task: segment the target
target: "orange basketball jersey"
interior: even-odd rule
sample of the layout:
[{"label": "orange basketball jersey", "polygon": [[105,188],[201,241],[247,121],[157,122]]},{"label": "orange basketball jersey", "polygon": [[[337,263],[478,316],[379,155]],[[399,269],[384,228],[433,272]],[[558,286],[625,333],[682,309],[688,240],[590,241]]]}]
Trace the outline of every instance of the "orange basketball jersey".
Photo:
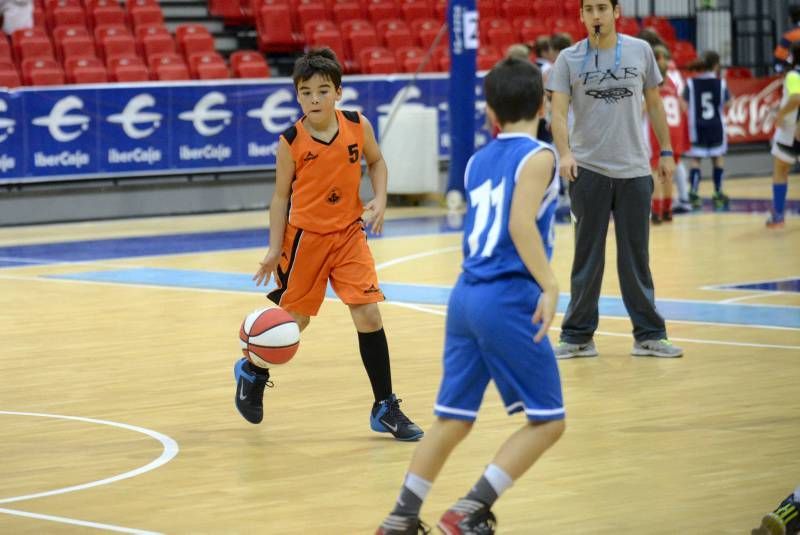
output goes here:
[{"label": "orange basketball jersey", "polygon": [[289,221],[293,226],[316,233],[324,234],[344,229],[362,216],[363,208],[359,195],[360,182],[362,174],[361,161],[364,139],[363,126],[359,112],[336,110],[338,132],[331,141],[326,143],[313,137],[303,126],[302,118],[281,135],[289,145],[295,165],[295,175],[292,182],[289,209]]}]

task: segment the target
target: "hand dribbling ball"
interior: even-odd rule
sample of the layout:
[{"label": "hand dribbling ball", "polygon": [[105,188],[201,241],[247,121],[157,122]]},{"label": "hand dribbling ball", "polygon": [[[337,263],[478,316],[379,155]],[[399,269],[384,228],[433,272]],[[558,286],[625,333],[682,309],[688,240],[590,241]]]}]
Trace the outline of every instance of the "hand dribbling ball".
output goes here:
[{"label": "hand dribbling ball", "polygon": [[239,334],[240,344],[244,355],[255,366],[266,368],[284,364],[293,358],[299,346],[299,327],[290,314],[281,308],[275,307],[257,309],[246,316],[240,328]]}]

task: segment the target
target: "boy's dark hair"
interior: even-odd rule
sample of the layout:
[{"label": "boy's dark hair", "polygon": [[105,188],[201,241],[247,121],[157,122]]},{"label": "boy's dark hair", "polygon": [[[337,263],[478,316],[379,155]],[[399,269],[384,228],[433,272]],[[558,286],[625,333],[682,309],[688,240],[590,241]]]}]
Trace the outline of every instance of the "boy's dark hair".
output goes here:
[{"label": "boy's dark hair", "polygon": [[292,76],[294,83],[296,89],[301,82],[308,80],[317,74],[331,81],[337,90],[341,85],[342,68],[335,54],[331,49],[327,48],[321,48],[313,49],[309,51],[295,62],[294,69]]},{"label": "boy's dark hair", "polygon": [[657,45],[665,45],[665,43],[656,29],[652,27],[645,27],[640,30],[636,37],[645,41],[653,47]]},{"label": "boy's dark hair", "polygon": [[496,64],[486,76],[484,82],[484,89],[487,103],[492,109],[501,125],[534,118],[541,107],[543,100],[543,85],[541,73],[538,67],[528,61],[514,58],[505,58]]},{"label": "boy's dark hair", "polygon": [[793,5],[788,8],[790,18],[793,24],[796,25],[800,22],[800,5]]},{"label": "boy's dark hair", "polygon": [[[617,6],[618,2],[618,0],[610,0],[612,7],[613,8],[615,8]],[[581,0],[581,8],[583,8],[583,6],[584,0]]]},{"label": "boy's dark hair", "polygon": [[572,40],[570,35],[562,32],[560,33],[555,33],[551,36],[550,41],[551,46],[557,53],[571,46],[572,44]]},{"label": "boy's dark hair", "polygon": [[800,41],[796,41],[791,44],[789,50],[790,52],[790,56],[789,60],[792,67],[797,67],[800,63]]},{"label": "boy's dark hair", "polygon": [[549,36],[540,36],[535,40],[533,48],[535,53],[537,57],[542,57],[543,55],[551,50],[551,44]]}]

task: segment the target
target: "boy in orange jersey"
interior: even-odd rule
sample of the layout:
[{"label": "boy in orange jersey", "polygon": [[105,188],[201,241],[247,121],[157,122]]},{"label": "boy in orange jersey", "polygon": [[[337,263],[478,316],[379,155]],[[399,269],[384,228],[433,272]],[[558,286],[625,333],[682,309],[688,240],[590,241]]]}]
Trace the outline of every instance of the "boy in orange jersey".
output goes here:
[{"label": "boy in orange jersey", "polygon": [[[305,115],[281,135],[277,152],[276,184],[270,207],[270,247],[253,279],[259,284],[267,284],[274,275],[278,288],[268,294],[268,298],[289,312],[303,330],[317,313],[325,296],[328,280],[341,300],[348,306],[358,334],[361,357],[372,386],[375,399],[370,416],[370,425],[374,431],[391,433],[397,440],[412,441],[423,437],[423,431],[406,417],[398,406],[400,401],[392,391],[389,354],[378,303],[384,299],[377,277],[373,258],[366,242],[365,226],[370,224],[372,232],[379,233],[382,229],[386,205],[388,172],[370,123],[361,113],[337,110],[334,104],[342,98],[341,80],[342,69],[331,49],[324,48],[311,51],[296,61],[293,75],[298,101]],[[269,379],[268,371],[242,359],[234,366],[237,383],[236,406],[243,417],[252,423],[259,423],[263,417],[262,396]],[[359,196],[362,157],[366,158],[375,198],[363,207]]]}]

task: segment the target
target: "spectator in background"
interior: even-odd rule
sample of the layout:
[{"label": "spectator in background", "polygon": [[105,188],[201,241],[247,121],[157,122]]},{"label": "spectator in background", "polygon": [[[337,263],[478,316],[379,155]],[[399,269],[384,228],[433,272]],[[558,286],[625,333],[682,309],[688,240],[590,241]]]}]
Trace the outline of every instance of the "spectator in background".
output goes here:
[{"label": "spectator in background", "polygon": [[774,51],[775,67],[776,72],[782,72],[786,69],[792,67],[789,63],[789,57],[791,44],[800,40],[800,5],[789,6],[789,19],[791,27],[784,33]]},{"label": "spectator in background", "polygon": [[800,101],[800,41],[795,41],[790,48],[791,54],[789,58],[792,68],[785,74],[781,104],[776,117],[776,128],[773,138],[773,144],[771,153],[773,157],[773,208],[770,216],[766,223],[768,228],[782,228],[784,224],[784,212],[788,186],[788,175],[791,167],[800,157],[800,143],[796,136],[798,124]]},{"label": "spectator in background", "polygon": [[[681,108],[680,95],[676,86],[666,73],[671,56],[668,47],[658,44],[652,47],[663,81],[658,90],[664,106],[665,114],[676,165],[680,162],[680,156],[686,149],[686,142],[684,132],[684,115]],[[672,218],[672,178],[668,177],[665,181],[654,181],[654,191],[652,200],[651,217],[652,223],[670,222]],[[650,151],[650,163],[653,175],[657,175],[660,149],[658,138],[648,120],[648,125],[646,134]]]},{"label": "spectator in background", "polygon": [[[678,201],[673,207],[673,213],[684,213],[690,211],[688,174],[685,165],[680,161],[676,167],[673,179],[678,191]],[[672,58],[670,57],[667,66],[666,75],[674,84],[677,89],[678,95],[682,95],[686,84],[685,79]],[[652,27],[645,27],[638,33],[636,37],[649,43],[654,49],[658,46],[669,48],[656,29]],[[688,121],[685,110],[680,109],[683,132],[684,144],[688,144]]]},{"label": "spectator in background", "polygon": [[33,27],[33,0],[0,0],[0,12],[3,18],[3,32],[10,36],[15,30],[22,29],[28,29]]},{"label": "spectator in background", "polygon": [[533,49],[536,56],[535,64],[538,66],[542,74],[543,78],[546,78],[548,72],[552,67],[554,61],[558,54],[558,52],[553,49],[550,38],[546,36],[541,36],[536,39]]},{"label": "spectator in background", "polygon": [[725,80],[720,77],[720,55],[714,51],[705,51],[697,61],[690,63],[690,69],[701,72],[696,77],[689,79],[681,97],[688,103],[689,129],[691,147],[686,156],[692,159],[690,175],[691,190],[689,196],[693,207],[698,209],[703,205],[699,195],[699,186],[701,179],[701,158],[708,158],[712,160],[713,170],[714,193],[712,197],[714,210],[724,210],[728,208],[729,199],[722,191],[724,168],[724,156],[727,152],[727,134],[723,109],[726,104],[731,98]]}]

